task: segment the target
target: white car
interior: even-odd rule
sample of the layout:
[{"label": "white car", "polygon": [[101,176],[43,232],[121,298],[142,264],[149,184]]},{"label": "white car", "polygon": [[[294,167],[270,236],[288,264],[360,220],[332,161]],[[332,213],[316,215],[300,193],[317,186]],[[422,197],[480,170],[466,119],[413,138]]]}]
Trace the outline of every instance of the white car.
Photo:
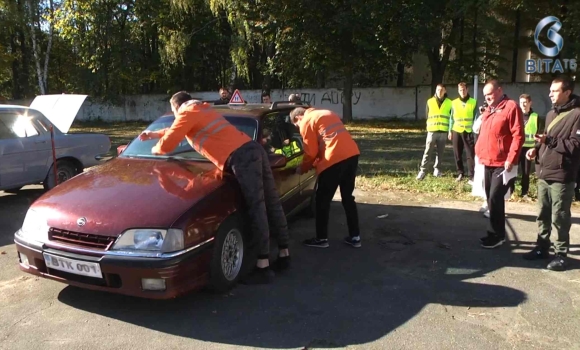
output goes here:
[{"label": "white car", "polygon": [[[93,133],[67,133],[87,95],[65,95],[44,95],[36,97],[29,107],[14,105],[0,105],[0,189],[9,192],[15,192],[25,185],[38,184],[43,184],[45,189],[49,190],[56,186],[53,155],[56,159],[56,171],[59,184],[82,172],[86,168],[100,164],[111,158],[107,154],[112,146],[108,135]],[[51,128],[55,137],[51,139]]]}]

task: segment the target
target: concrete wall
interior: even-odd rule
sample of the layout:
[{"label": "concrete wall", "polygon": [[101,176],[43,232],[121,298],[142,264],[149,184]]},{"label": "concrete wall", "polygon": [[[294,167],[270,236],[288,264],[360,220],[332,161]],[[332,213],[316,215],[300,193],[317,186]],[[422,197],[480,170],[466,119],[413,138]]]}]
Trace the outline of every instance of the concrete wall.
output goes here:
[{"label": "concrete wall", "polygon": [[[352,98],[353,106],[353,115],[355,119],[399,118],[411,120],[425,118],[425,106],[427,99],[431,97],[430,86],[419,86],[415,87],[395,88],[388,87],[378,88],[354,89]],[[106,121],[125,121],[144,120],[151,121],[170,111],[168,99],[170,95],[136,95],[125,97],[124,102],[120,105],[97,103],[88,98],[76,119],[85,121],[100,119]],[[289,95],[293,93],[300,93],[303,101],[307,102],[316,107],[333,110],[342,116],[342,106],[343,96],[341,91],[337,89],[297,89],[295,90],[272,90],[271,95],[273,101],[288,100]],[[517,100],[522,93],[529,93],[532,97],[534,110],[541,116],[545,116],[551,105],[548,95],[549,91],[549,83],[522,83],[520,84],[504,84],[504,91],[511,98]],[[249,103],[259,103],[261,99],[261,90],[243,90],[241,95]],[[191,95],[202,99],[213,100],[218,98],[218,94],[214,92],[195,92]],[[448,84],[447,88],[449,97],[453,99],[458,96],[455,84]],[[479,85],[478,92],[478,105],[483,104],[482,91],[483,85]],[[31,101],[10,101],[10,103],[29,105]],[[468,89],[473,96],[473,85]]]}]

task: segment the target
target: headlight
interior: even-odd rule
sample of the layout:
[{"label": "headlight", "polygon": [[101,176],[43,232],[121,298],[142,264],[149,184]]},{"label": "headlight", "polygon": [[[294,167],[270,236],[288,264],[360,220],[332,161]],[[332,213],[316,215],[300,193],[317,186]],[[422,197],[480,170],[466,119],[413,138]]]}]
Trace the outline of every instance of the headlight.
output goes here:
[{"label": "headlight", "polygon": [[46,217],[40,212],[38,212],[32,209],[29,209],[26,215],[21,229],[21,233],[23,237],[35,241],[44,243],[48,241],[48,232],[49,228]]},{"label": "headlight", "polygon": [[111,250],[158,252],[165,253],[172,252],[184,249],[184,239],[182,230],[176,229],[171,229],[167,230],[161,229],[132,229],[126,231],[122,234],[114,245]]}]

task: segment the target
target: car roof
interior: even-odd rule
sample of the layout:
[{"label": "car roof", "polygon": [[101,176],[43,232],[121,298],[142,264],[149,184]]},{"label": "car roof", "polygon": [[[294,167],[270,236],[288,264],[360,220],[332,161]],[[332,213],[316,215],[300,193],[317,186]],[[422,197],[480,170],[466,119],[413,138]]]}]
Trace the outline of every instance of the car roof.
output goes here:
[{"label": "car roof", "polygon": [[11,110],[17,109],[26,110],[30,109],[29,107],[20,105],[1,104],[0,104],[0,109]]},{"label": "car roof", "polygon": [[[259,103],[248,103],[241,105],[231,105],[227,104],[221,105],[213,105],[212,108],[224,116],[248,118],[259,120],[265,115],[274,112],[281,111],[285,111],[289,112],[298,106],[285,104],[273,107],[275,105]],[[173,117],[173,114],[169,113],[161,116],[159,118]]]}]

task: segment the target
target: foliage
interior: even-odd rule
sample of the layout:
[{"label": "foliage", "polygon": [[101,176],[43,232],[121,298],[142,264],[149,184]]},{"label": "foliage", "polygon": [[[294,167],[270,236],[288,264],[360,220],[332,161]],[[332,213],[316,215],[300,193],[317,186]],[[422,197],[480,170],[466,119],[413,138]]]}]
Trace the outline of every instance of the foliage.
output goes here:
[{"label": "foliage", "polygon": [[[32,97],[46,87],[47,93],[80,92],[112,101],[125,94],[169,93],[178,89],[217,91],[220,87],[257,89],[319,87],[343,88],[381,86],[401,80],[402,68],[412,66],[416,53],[427,55],[434,83],[467,79],[476,74],[482,77],[512,74],[511,53],[522,47],[535,47],[532,32],[539,20],[550,14],[562,19],[565,44],[561,56],[567,58],[577,57],[580,47],[576,40],[580,31],[576,18],[580,16],[580,3],[568,1],[553,3],[537,0],[404,0],[394,2],[349,0],[138,0],[0,0],[0,20],[4,27],[0,34],[0,99],[20,99]],[[44,64],[50,41],[48,64]]]}]

